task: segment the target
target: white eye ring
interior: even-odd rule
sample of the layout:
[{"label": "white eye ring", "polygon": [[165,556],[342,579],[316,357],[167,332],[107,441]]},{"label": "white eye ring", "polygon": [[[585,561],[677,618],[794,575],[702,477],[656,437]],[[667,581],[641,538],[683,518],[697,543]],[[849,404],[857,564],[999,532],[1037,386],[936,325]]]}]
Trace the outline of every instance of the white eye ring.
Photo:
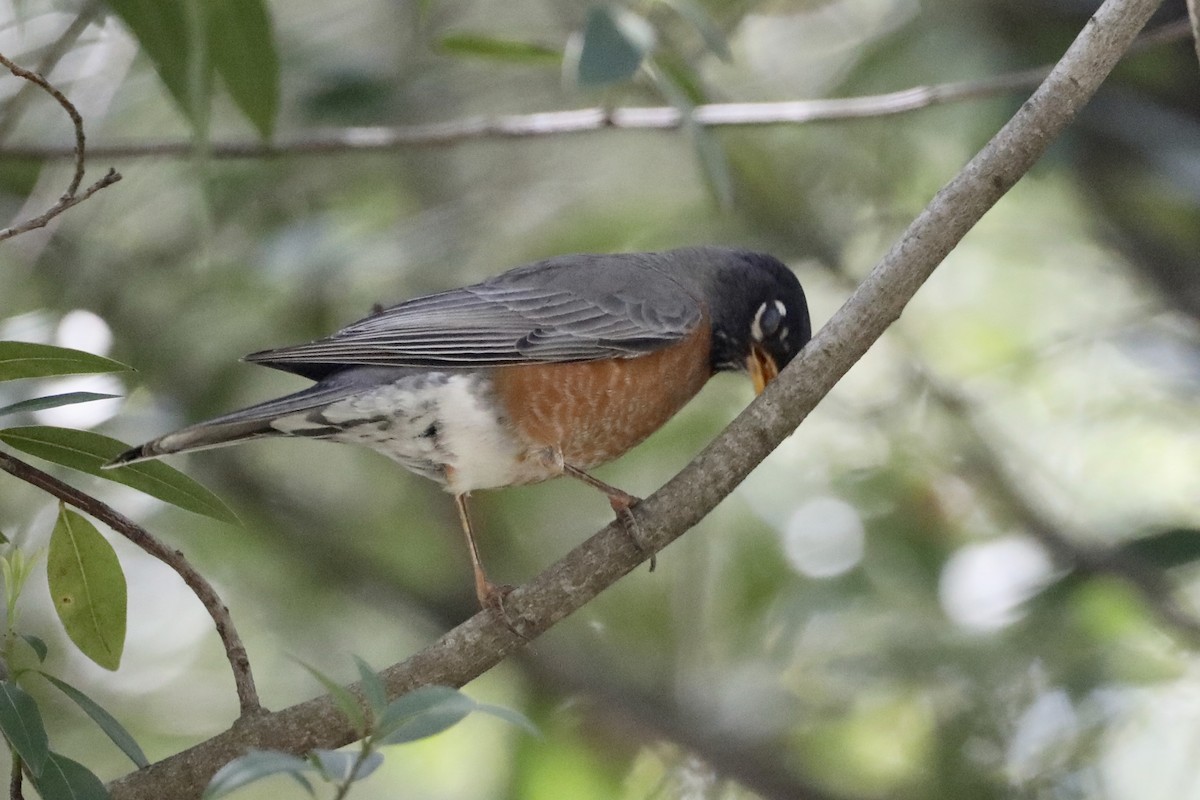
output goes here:
[{"label": "white eye ring", "polygon": [[[751,334],[754,341],[761,342],[764,337],[764,333],[762,329],[762,319],[764,314],[768,308],[768,303],[764,302],[758,309],[755,314],[751,327]],[[773,334],[779,329],[779,326],[786,317],[786,307],[781,300],[774,300],[774,309],[778,314],[780,319],[769,333]]]}]

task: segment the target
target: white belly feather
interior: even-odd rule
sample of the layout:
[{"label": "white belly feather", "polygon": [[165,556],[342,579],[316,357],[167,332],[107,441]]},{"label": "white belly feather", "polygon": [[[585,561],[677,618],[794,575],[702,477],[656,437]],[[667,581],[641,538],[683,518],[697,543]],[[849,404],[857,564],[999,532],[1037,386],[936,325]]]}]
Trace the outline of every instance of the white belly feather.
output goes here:
[{"label": "white belly feather", "polygon": [[489,379],[476,373],[417,373],[337,401],[320,410],[276,419],[271,426],[284,433],[365,445],[393,459],[406,468],[434,480],[455,494],[541,480],[558,474],[541,457],[529,457],[529,451],[497,406]]}]

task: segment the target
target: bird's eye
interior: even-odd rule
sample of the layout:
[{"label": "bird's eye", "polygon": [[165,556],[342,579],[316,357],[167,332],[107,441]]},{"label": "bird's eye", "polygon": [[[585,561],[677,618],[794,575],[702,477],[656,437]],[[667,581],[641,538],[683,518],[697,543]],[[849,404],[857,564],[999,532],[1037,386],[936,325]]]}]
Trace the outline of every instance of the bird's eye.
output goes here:
[{"label": "bird's eye", "polygon": [[752,335],[756,341],[762,341],[766,338],[774,336],[778,331],[783,321],[786,309],[781,302],[777,301],[773,303],[764,303],[759,309],[755,317],[752,327]]}]

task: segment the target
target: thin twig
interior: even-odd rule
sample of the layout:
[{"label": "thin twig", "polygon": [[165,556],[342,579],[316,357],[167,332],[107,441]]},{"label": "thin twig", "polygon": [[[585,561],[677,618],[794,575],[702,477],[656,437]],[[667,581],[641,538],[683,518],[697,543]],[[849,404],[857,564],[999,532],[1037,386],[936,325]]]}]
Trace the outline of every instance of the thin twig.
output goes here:
[{"label": "thin twig", "polygon": [[195,594],[210,615],[223,644],[232,670],[242,717],[263,712],[259,701],[247,653],[227,608],[213,587],[187,560],[181,551],[169,547],[139,525],[101,501],[6,453],[0,452],[0,469],[40,489],[95,518],[174,570]]},{"label": "thin twig", "polygon": [[[36,72],[42,76],[49,75],[58,63],[70,50],[79,37],[95,19],[100,9],[100,0],[89,0],[59,36],[46,50],[37,66]],[[26,82],[4,105],[0,113],[0,140],[6,139],[16,126],[28,102],[33,96],[37,86],[36,82]]]},{"label": "thin twig", "polygon": [[0,64],[13,74],[40,87],[54,98],[66,112],[73,123],[75,135],[75,144],[72,150],[75,161],[74,173],[67,190],[52,207],[39,216],[17,225],[0,230],[0,242],[36,228],[43,227],[53,218],[90,197],[96,192],[120,180],[120,174],[110,167],[106,175],[86,189],[82,194],[77,194],[85,173],[85,138],[82,116],[66,96],[39,74],[22,68],[0,53]]},{"label": "thin twig", "polygon": [[20,234],[45,226],[53,219],[68,209],[85,201],[98,191],[121,180],[122,176],[111,167],[103,178],[86,188],[81,194],[71,195],[64,195],[52,206],[42,214],[17,225],[0,230],[0,242]]},{"label": "thin twig", "polygon": [[[380,673],[390,697],[426,684],[460,686],[483,673],[576,610],[699,522],[792,432],[885,331],[945,257],[990,208],[1026,173],[1087,103],[1156,8],[1159,0],[1105,0],[1043,84],[984,148],[931,201],[869,275],[802,352],[731,425],[674,478],[632,510],[643,534],[639,546],[633,543],[621,523],[614,522],[505,599],[508,621],[489,611],[480,612],[420,652]],[[339,747],[358,736],[328,694],[245,722],[191,748],[111,783],[112,800],[200,797],[205,782],[220,766],[254,746],[302,754],[316,747]]]},{"label": "thin twig", "polygon": [[[789,125],[879,117],[906,113],[942,104],[991,97],[1037,86],[1051,68],[1043,66],[985,79],[914,87],[889,93],[848,98],[774,102],[705,104],[686,112],[674,107],[591,108],[486,117],[470,117],[452,121],[396,127],[352,127],[305,133],[301,138],[268,142],[258,140],[210,142],[205,154],[213,159],[253,159],[352,152],[384,152],[417,147],[441,147],[488,139],[515,139],[616,130],[646,130],[673,131],[692,124],[709,127]],[[184,140],[93,146],[92,156],[105,158],[188,157],[194,154],[195,142]],[[0,158],[46,160],[70,157],[73,151],[60,145],[0,147]],[[1189,34],[1188,22],[1184,20],[1163,26],[1139,40],[1138,49],[1180,40]]]},{"label": "thin twig", "polygon": [[10,777],[9,792],[10,800],[24,800],[23,789],[23,759],[13,751]]}]

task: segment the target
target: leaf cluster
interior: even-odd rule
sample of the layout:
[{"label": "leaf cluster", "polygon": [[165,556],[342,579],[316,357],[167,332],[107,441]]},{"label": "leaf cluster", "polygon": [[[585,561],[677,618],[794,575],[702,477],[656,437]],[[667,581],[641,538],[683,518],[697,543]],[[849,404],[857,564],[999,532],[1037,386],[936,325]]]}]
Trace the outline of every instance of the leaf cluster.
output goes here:
[{"label": "leaf cluster", "polygon": [[510,723],[533,735],[539,734],[536,728],[524,715],[506,708],[478,702],[454,688],[441,686],[418,687],[389,702],[385,686],[377,673],[366,661],[356,656],[355,660],[360,679],[361,697],[356,695],[331,678],[310,666],[303,665],[322,685],[357,733],[359,741],[354,750],[313,749],[305,758],[276,751],[253,750],[230,762],[215,774],[204,793],[205,800],[215,800],[249,784],[273,775],[288,775],[315,797],[315,791],[310,778],[316,778],[335,786],[337,799],[344,797],[354,783],[370,776],[383,762],[383,747],[410,743],[434,736],[457,724],[473,712],[488,714]]}]

